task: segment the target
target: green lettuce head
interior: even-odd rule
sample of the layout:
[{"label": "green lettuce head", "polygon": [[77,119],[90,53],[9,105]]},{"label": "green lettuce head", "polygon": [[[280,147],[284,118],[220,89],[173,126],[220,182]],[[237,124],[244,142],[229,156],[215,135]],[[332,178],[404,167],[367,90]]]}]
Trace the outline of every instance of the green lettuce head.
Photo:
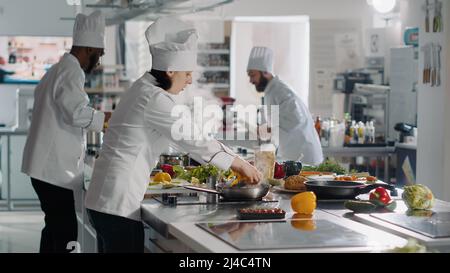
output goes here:
[{"label": "green lettuce head", "polygon": [[418,209],[427,210],[432,208],[434,204],[434,197],[432,191],[426,186],[419,184],[409,186],[405,186],[403,191],[402,198],[409,209]]}]

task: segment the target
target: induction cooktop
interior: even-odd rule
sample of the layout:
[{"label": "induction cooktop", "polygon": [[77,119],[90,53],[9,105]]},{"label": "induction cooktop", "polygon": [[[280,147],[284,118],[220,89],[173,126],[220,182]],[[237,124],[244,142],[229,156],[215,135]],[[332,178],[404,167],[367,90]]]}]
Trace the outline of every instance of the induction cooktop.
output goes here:
[{"label": "induction cooktop", "polygon": [[348,247],[365,247],[370,246],[375,242],[371,242],[367,236],[349,228],[334,223],[326,220],[315,220],[309,219],[307,220],[270,221],[263,222],[247,221],[220,223],[197,223],[196,225],[239,250],[252,250],[298,248],[325,248]]},{"label": "induction cooktop", "polygon": [[450,237],[450,212],[435,212],[431,214],[424,216],[409,216],[404,213],[379,213],[369,214],[373,217],[395,225],[404,228],[421,234],[434,239]]}]

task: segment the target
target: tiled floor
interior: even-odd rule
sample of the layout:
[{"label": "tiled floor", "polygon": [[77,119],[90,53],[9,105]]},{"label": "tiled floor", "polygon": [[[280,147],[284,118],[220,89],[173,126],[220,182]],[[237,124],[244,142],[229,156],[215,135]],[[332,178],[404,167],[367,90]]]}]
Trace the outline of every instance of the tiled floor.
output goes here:
[{"label": "tiled floor", "polygon": [[0,253],[34,253],[39,251],[40,234],[44,224],[44,214],[40,211],[15,211],[11,212],[0,212]]}]

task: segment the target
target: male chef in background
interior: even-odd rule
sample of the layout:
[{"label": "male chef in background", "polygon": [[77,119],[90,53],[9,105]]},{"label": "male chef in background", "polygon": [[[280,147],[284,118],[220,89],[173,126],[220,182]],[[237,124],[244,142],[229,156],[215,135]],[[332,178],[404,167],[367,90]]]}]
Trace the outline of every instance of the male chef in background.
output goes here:
[{"label": "male chef in background", "polygon": [[[260,128],[270,128],[274,130],[278,130],[279,142],[274,144],[278,145],[277,156],[286,161],[289,160],[297,161],[299,160],[308,165],[315,165],[320,164],[323,160],[323,155],[321,145],[316,131],[314,127],[314,121],[307,107],[291,88],[274,74],[273,69],[273,53],[271,49],[266,47],[255,47],[251,50],[247,70],[250,81],[255,87],[258,92],[264,92],[264,104],[268,106],[277,105],[279,110],[279,115],[277,128],[272,128],[269,124]],[[268,109],[269,121],[271,111]],[[260,131],[260,136],[264,133]]]},{"label": "male chef in background", "polygon": [[34,92],[34,105],[31,123],[23,155],[22,172],[30,176],[32,185],[38,195],[45,218],[45,226],[41,233],[40,252],[68,252],[68,242],[77,242],[77,224],[74,192],[81,192],[84,157],[84,138],[85,130],[102,131],[104,124],[110,118],[110,113],[103,113],[88,106],[90,100],[84,90],[85,78],[85,73],[90,73],[98,65],[100,57],[104,54],[104,43],[105,21],[100,12],[97,11],[88,16],[79,13],[76,17],[73,32],[73,44],[70,53],[65,53],[59,62],[51,67],[38,84]]}]

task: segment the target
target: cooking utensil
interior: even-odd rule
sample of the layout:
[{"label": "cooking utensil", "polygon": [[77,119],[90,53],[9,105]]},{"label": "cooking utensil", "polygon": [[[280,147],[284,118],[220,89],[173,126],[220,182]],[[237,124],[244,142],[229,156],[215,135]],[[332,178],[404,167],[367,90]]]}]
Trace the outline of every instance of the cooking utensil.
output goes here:
[{"label": "cooking utensil", "polygon": [[441,54],[442,46],[438,44],[436,48],[436,67],[436,86],[440,86],[441,84],[441,77],[440,73],[441,65]]},{"label": "cooking utensil", "polygon": [[436,55],[435,46],[432,42],[431,47],[431,62],[432,60],[431,67],[431,85],[432,87],[435,86],[436,80]]},{"label": "cooking utensil", "polygon": [[332,181],[315,181],[311,180],[305,182],[306,187],[307,191],[313,191],[318,199],[354,199],[357,195],[368,193],[372,190],[378,187],[382,187],[387,189],[391,191],[392,196],[398,195],[394,186],[382,183],[377,183],[368,185],[364,183],[358,182]]},{"label": "cooking utensil", "polygon": [[86,134],[86,140],[87,150],[90,151],[94,151],[94,152],[100,149],[101,149],[103,140],[103,132],[89,131]]},{"label": "cooking utensil", "polygon": [[425,31],[428,32],[429,32],[430,27],[429,22],[429,12],[428,7],[429,9],[429,4],[428,0],[426,0],[425,7],[426,14],[425,19]]},{"label": "cooking utensil", "polygon": [[257,185],[250,185],[230,187],[217,186],[217,190],[195,186],[186,185],[182,186],[187,189],[209,193],[217,194],[222,196],[226,200],[230,201],[231,200],[242,201],[249,200],[260,200],[268,193],[270,186],[266,183],[262,182]]},{"label": "cooking utensil", "polygon": [[441,10],[442,4],[440,1],[436,0],[435,0],[434,7],[435,7],[434,11],[433,26],[433,32],[442,32],[443,27],[442,26],[442,21]]}]

